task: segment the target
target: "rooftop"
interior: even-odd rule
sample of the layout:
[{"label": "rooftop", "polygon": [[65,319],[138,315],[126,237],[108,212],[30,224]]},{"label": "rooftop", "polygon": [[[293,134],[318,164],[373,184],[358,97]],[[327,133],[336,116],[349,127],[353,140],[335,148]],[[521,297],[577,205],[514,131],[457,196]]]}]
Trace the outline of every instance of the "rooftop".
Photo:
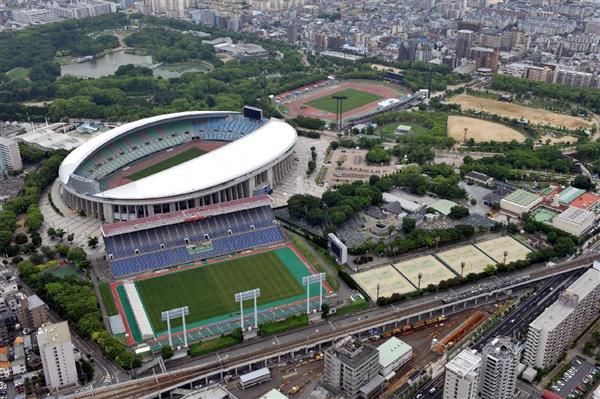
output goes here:
[{"label": "rooftop", "polygon": [[517,189],[505,197],[504,200],[523,206],[528,206],[541,198],[537,195],[521,189]]},{"label": "rooftop", "polygon": [[446,216],[449,215],[452,207],[457,206],[457,203],[454,202],[449,200],[443,199],[439,199],[428,206],[434,209],[438,212],[441,213]]},{"label": "rooftop", "polygon": [[579,224],[583,223],[591,217],[593,217],[594,213],[586,210],[574,207],[570,207],[558,215],[557,219],[559,219],[562,221],[574,224]]},{"label": "rooftop", "polygon": [[577,198],[585,193],[585,190],[576,188],[571,186],[570,186],[565,189],[559,194],[559,202],[565,204],[569,204]]},{"label": "rooftop", "polygon": [[586,192],[571,202],[570,206],[582,209],[588,209],[592,207],[600,201],[600,196],[590,193]]},{"label": "rooftop", "polygon": [[384,368],[388,366],[398,359],[402,357],[408,353],[412,351],[412,347],[403,341],[395,337],[392,337],[376,349],[379,351],[379,361],[380,365]]},{"label": "rooftop", "polygon": [[27,299],[27,308],[30,310],[34,309],[38,307],[43,306],[45,305],[44,301],[35,294],[30,296]]},{"label": "rooftop", "polygon": [[276,389],[272,389],[266,393],[259,398],[260,399],[288,399],[288,397],[283,394]]},{"label": "rooftop", "polygon": [[341,360],[344,364],[355,367],[363,363],[364,360],[370,357],[373,353],[378,351],[374,347],[363,343],[357,339],[351,336],[347,336],[336,343],[327,351]]},{"label": "rooftop", "polygon": [[470,350],[463,350],[454,358],[446,364],[446,369],[451,371],[455,374],[462,376],[464,376],[469,373],[475,372],[479,369],[481,362],[480,356],[474,353]]},{"label": "rooftop", "polygon": [[47,323],[43,325],[38,329],[37,336],[39,345],[42,346],[48,343],[56,345],[64,343],[71,342],[71,336],[68,325],[68,321],[63,321],[55,324],[51,323]]}]

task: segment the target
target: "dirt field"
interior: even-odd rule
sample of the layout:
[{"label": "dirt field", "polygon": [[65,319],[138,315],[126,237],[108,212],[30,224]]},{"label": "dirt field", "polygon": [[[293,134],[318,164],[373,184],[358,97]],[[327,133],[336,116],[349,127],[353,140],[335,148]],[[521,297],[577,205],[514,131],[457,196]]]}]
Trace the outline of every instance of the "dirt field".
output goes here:
[{"label": "dirt field", "polygon": [[[401,97],[405,94],[400,87],[396,87],[389,84],[374,82],[352,81],[344,81],[339,83],[322,87],[315,88],[314,85],[307,88],[300,88],[292,92],[282,93],[277,95],[278,98],[288,97],[289,99],[282,102],[288,109],[288,117],[293,118],[299,115],[327,120],[331,121],[335,121],[335,113],[325,111],[306,105],[307,103],[318,99],[328,95],[332,95],[342,90],[348,89],[352,89],[376,95],[382,98],[353,109],[342,114],[343,119],[360,115],[364,115],[377,109],[378,102],[388,98],[397,98]],[[300,95],[295,93],[300,91]]]},{"label": "dirt field", "polygon": [[580,118],[553,112],[538,108],[533,108],[507,102],[505,102],[464,94],[450,98],[448,102],[451,103],[459,104],[465,109],[471,109],[479,111],[482,109],[486,112],[512,118],[522,118],[536,124],[540,124],[557,127],[565,127],[569,129],[584,128],[591,127],[593,123]]},{"label": "dirt field", "polygon": [[401,272],[414,286],[418,286],[418,275],[421,274],[421,288],[425,288],[429,284],[437,284],[441,281],[451,278],[456,277],[450,270],[434,257],[431,255],[427,255],[394,264],[395,268]]},{"label": "dirt field", "polygon": [[516,130],[505,125],[474,118],[459,116],[448,116],[448,136],[454,138],[459,144],[463,142],[465,134],[464,128],[468,128],[466,137],[468,141],[471,137],[476,142],[483,142],[493,140],[499,142],[508,142],[515,140],[522,143],[526,137]]},{"label": "dirt field", "polygon": [[395,293],[403,294],[409,292],[415,291],[415,287],[411,284],[399,273],[390,265],[371,269],[353,275],[354,280],[368,293],[372,300],[376,300],[378,298],[377,293],[378,292],[377,287],[379,284],[379,297],[389,297]]}]

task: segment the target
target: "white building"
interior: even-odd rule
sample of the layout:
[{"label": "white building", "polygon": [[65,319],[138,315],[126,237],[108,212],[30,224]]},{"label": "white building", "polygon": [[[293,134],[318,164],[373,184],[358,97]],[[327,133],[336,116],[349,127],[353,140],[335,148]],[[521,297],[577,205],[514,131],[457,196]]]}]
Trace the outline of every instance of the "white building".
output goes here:
[{"label": "white building", "polygon": [[54,324],[48,323],[42,326],[37,333],[37,340],[47,386],[54,390],[73,385],[77,383],[77,373],[74,354],[73,345],[71,341],[71,336],[67,321]]},{"label": "white building", "polygon": [[6,173],[12,171],[20,171],[23,167],[23,166],[19,149],[18,144],[14,141],[8,138],[0,137],[0,173]]},{"label": "white building", "polygon": [[481,358],[475,353],[469,350],[464,350],[444,366],[446,369],[443,399],[473,399],[477,398],[478,390],[479,372],[481,364]]},{"label": "white building", "polygon": [[413,352],[412,347],[403,341],[394,337],[392,337],[377,348],[379,355],[380,374],[387,379],[393,376],[394,372],[406,364],[412,357]]},{"label": "white building", "polygon": [[500,206],[503,213],[520,216],[524,213],[530,212],[534,207],[542,201],[542,197],[524,190],[518,189],[500,200]]},{"label": "white building", "polygon": [[570,346],[573,341],[596,319],[600,310],[600,272],[595,266],[585,273],[565,290],[558,299],[530,324],[527,339],[527,345],[524,357],[524,363],[532,367],[545,368],[551,367]]},{"label": "white building", "polygon": [[509,338],[505,337],[497,337],[483,348],[480,374],[479,379],[479,397],[483,399],[512,399],[515,393],[520,354],[519,346]]},{"label": "white building", "polygon": [[575,207],[569,207],[564,211],[553,219],[552,224],[554,227],[578,237],[582,236],[590,230],[594,226],[596,218],[596,214],[593,212]]}]

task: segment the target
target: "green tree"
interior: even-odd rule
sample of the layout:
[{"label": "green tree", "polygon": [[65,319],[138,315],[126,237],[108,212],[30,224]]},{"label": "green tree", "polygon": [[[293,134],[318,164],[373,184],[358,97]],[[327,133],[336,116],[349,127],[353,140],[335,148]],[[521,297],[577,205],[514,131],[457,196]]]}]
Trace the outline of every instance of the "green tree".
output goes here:
[{"label": "green tree", "polygon": [[589,177],[583,175],[579,175],[575,177],[571,184],[574,187],[588,191],[594,188],[594,184],[592,182],[589,178]]},{"label": "green tree", "polygon": [[91,248],[96,248],[99,242],[99,240],[97,236],[89,236],[88,239],[88,246]]},{"label": "green tree", "polygon": [[87,254],[84,249],[83,249],[79,247],[73,247],[68,250],[67,259],[75,264],[79,266],[82,262],[87,261]]},{"label": "green tree", "polygon": [[161,347],[161,354],[162,358],[166,360],[172,358],[174,354],[174,351],[172,347],[167,345]]},{"label": "green tree", "polygon": [[461,219],[469,215],[469,211],[466,207],[460,206],[457,205],[452,207],[448,216],[453,219]]},{"label": "green tree", "polygon": [[408,217],[404,217],[402,220],[402,230],[407,234],[414,230],[416,226],[416,220],[413,218]]}]

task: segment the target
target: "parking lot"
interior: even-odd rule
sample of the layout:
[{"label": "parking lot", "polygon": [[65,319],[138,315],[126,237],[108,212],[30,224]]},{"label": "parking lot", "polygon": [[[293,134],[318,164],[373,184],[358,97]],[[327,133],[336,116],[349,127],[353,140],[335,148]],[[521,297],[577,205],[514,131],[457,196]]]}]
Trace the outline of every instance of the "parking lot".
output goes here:
[{"label": "parking lot", "polygon": [[571,367],[563,374],[561,378],[552,385],[551,389],[566,399],[572,399],[584,397],[585,393],[588,391],[588,387],[593,384],[594,376],[600,373],[600,372],[594,365],[579,357],[576,357],[571,363]]}]

